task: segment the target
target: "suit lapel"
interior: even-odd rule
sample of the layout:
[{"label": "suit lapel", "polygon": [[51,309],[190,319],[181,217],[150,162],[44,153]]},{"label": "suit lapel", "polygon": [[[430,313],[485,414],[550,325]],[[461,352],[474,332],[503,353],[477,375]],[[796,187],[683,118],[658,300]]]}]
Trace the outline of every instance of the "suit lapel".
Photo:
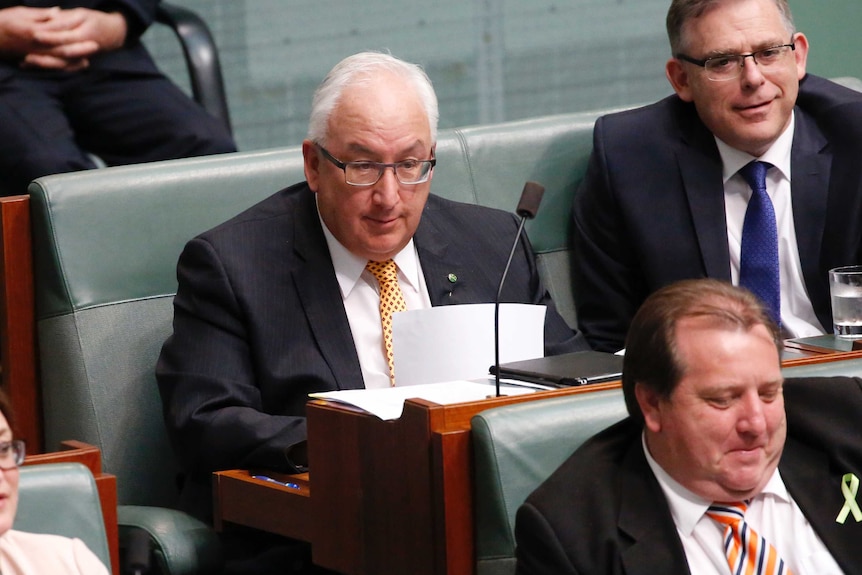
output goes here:
[{"label": "suit lapel", "polygon": [[452,238],[448,238],[438,225],[439,207],[434,196],[430,196],[418,228],[414,235],[414,239],[432,306],[453,305],[475,303],[477,298],[469,269],[463,258],[461,250],[451,249]]},{"label": "suit lapel", "polygon": [[[820,293],[821,287],[825,282],[819,265],[825,228],[828,198],[832,192],[829,188],[832,159],[832,154],[826,149],[827,141],[809,116],[797,108],[796,113],[796,123],[791,155],[792,172],[791,177],[791,196],[795,231],[803,275],[812,301],[828,301],[828,293]],[[821,322],[829,318],[820,317]],[[831,323],[831,319],[824,324]]]},{"label": "suit lapel", "polygon": [[320,351],[330,368],[339,389],[354,389],[363,387],[364,383],[358,358],[330,256],[315,205],[313,193],[309,192],[298,201],[294,217],[294,241],[295,263],[291,271],[294,283],[309,325]]},{"label": "suit lapel", "polygon": [[679,117],[682,138],[676,152],[680,173],[705,270],[707,277],[730,281],[730,259],[728,246],[724,196],[722,181],[722,165],[714,138],[697,117],[693,106],[686,105],[683,113]]},{"label": "suit lapel", "polygon": [[[779,466],[782,478],[789,492],[832,555],[846,573],[856,572],[859,568],[859,546],[862,541],[862,523],[857,523],[850,514],[844,524],[837,523],[836,519],[845,502],[841,489],[841,478],[847,472],[860,470],[842,469],[834,469],[825,453],[813,450],[788,437]],[[862,501],[861,495],[856,501]]]},{"label": "suit lapel", "polygon": [[644,456],[641,441],[634,441],[627,454],[621,470],[621,503],[618,528],[632,539],[632,544],[621,552],[621,559],[626,575],[654,575],[660,573],[684,575],[689,573],[687,560],[665,497]]}]

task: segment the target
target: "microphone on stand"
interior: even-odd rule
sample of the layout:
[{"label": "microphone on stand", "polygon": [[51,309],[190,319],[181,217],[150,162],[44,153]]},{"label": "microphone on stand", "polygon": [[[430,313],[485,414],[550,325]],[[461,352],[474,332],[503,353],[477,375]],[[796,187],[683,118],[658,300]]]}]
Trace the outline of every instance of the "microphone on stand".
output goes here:
[{"label": "microphone on stand", "polygon": [[500,365],[499,342],[499,315],[501,294],[506,277],[523,229],[527,219],[532,219],[536,216],[544,191],[544,187],[536,182],[528,181],[524,187],[515,213],[520,217],[519,227],[498,287],[495,302],[494,331],[495,357],[495,378],[496,396],[500,397]]}]

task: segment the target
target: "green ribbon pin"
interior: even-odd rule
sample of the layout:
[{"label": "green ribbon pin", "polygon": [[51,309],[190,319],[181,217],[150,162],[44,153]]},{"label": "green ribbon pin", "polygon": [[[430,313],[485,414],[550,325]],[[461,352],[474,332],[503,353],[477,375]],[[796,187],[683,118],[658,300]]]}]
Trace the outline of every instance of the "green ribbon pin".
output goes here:
[{"label": "green ribbon pin", "polygon": [[842,477],[841,486],[842,493],[845,499],[845,503],[835,521],[840,524],[844,524],[848,514],[852,513],[854,518],[857,523],[862,521],[862,511],[856,501],[856,497],[860,481],[853,473],[847,473]]}]

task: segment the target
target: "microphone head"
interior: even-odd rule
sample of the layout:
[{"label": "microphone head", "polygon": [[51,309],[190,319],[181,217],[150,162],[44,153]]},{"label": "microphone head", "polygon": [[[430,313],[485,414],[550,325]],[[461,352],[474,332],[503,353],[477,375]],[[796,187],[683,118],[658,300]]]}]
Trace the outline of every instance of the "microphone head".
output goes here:
[{"label": "microphone head", "polygon": [[545,189],[542,185],[532,181],[529,181],[525,183],[516,211],[518,216],[528,219],[533,219],[536,215]]}]

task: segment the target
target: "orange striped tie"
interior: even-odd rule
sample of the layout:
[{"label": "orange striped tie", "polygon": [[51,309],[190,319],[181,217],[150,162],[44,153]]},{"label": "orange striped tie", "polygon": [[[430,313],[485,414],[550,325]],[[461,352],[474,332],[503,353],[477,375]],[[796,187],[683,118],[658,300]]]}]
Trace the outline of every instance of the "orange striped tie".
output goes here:
[{"label": "orange striped tie", "polygon": [[724,549],[732,575],[793,575],[789,569],[778,555],[776,549],[750,527],[744,518],[748,506],[745,502],[713,504],[708,509],[706,515],[725,526],[724,537]]},{"label": "orange striped tie", "polygon": [[394,361],[392,341],[392,313],[407,310],[397,276],[397,267],[394,260],[390,259],[382,262],[368,261],[366,268],[377,280],[379,284],[379,294],[380,300],[379,307],[383,332],[383,348],[389,366],[390,382],[391,387],[395,385]]}]

